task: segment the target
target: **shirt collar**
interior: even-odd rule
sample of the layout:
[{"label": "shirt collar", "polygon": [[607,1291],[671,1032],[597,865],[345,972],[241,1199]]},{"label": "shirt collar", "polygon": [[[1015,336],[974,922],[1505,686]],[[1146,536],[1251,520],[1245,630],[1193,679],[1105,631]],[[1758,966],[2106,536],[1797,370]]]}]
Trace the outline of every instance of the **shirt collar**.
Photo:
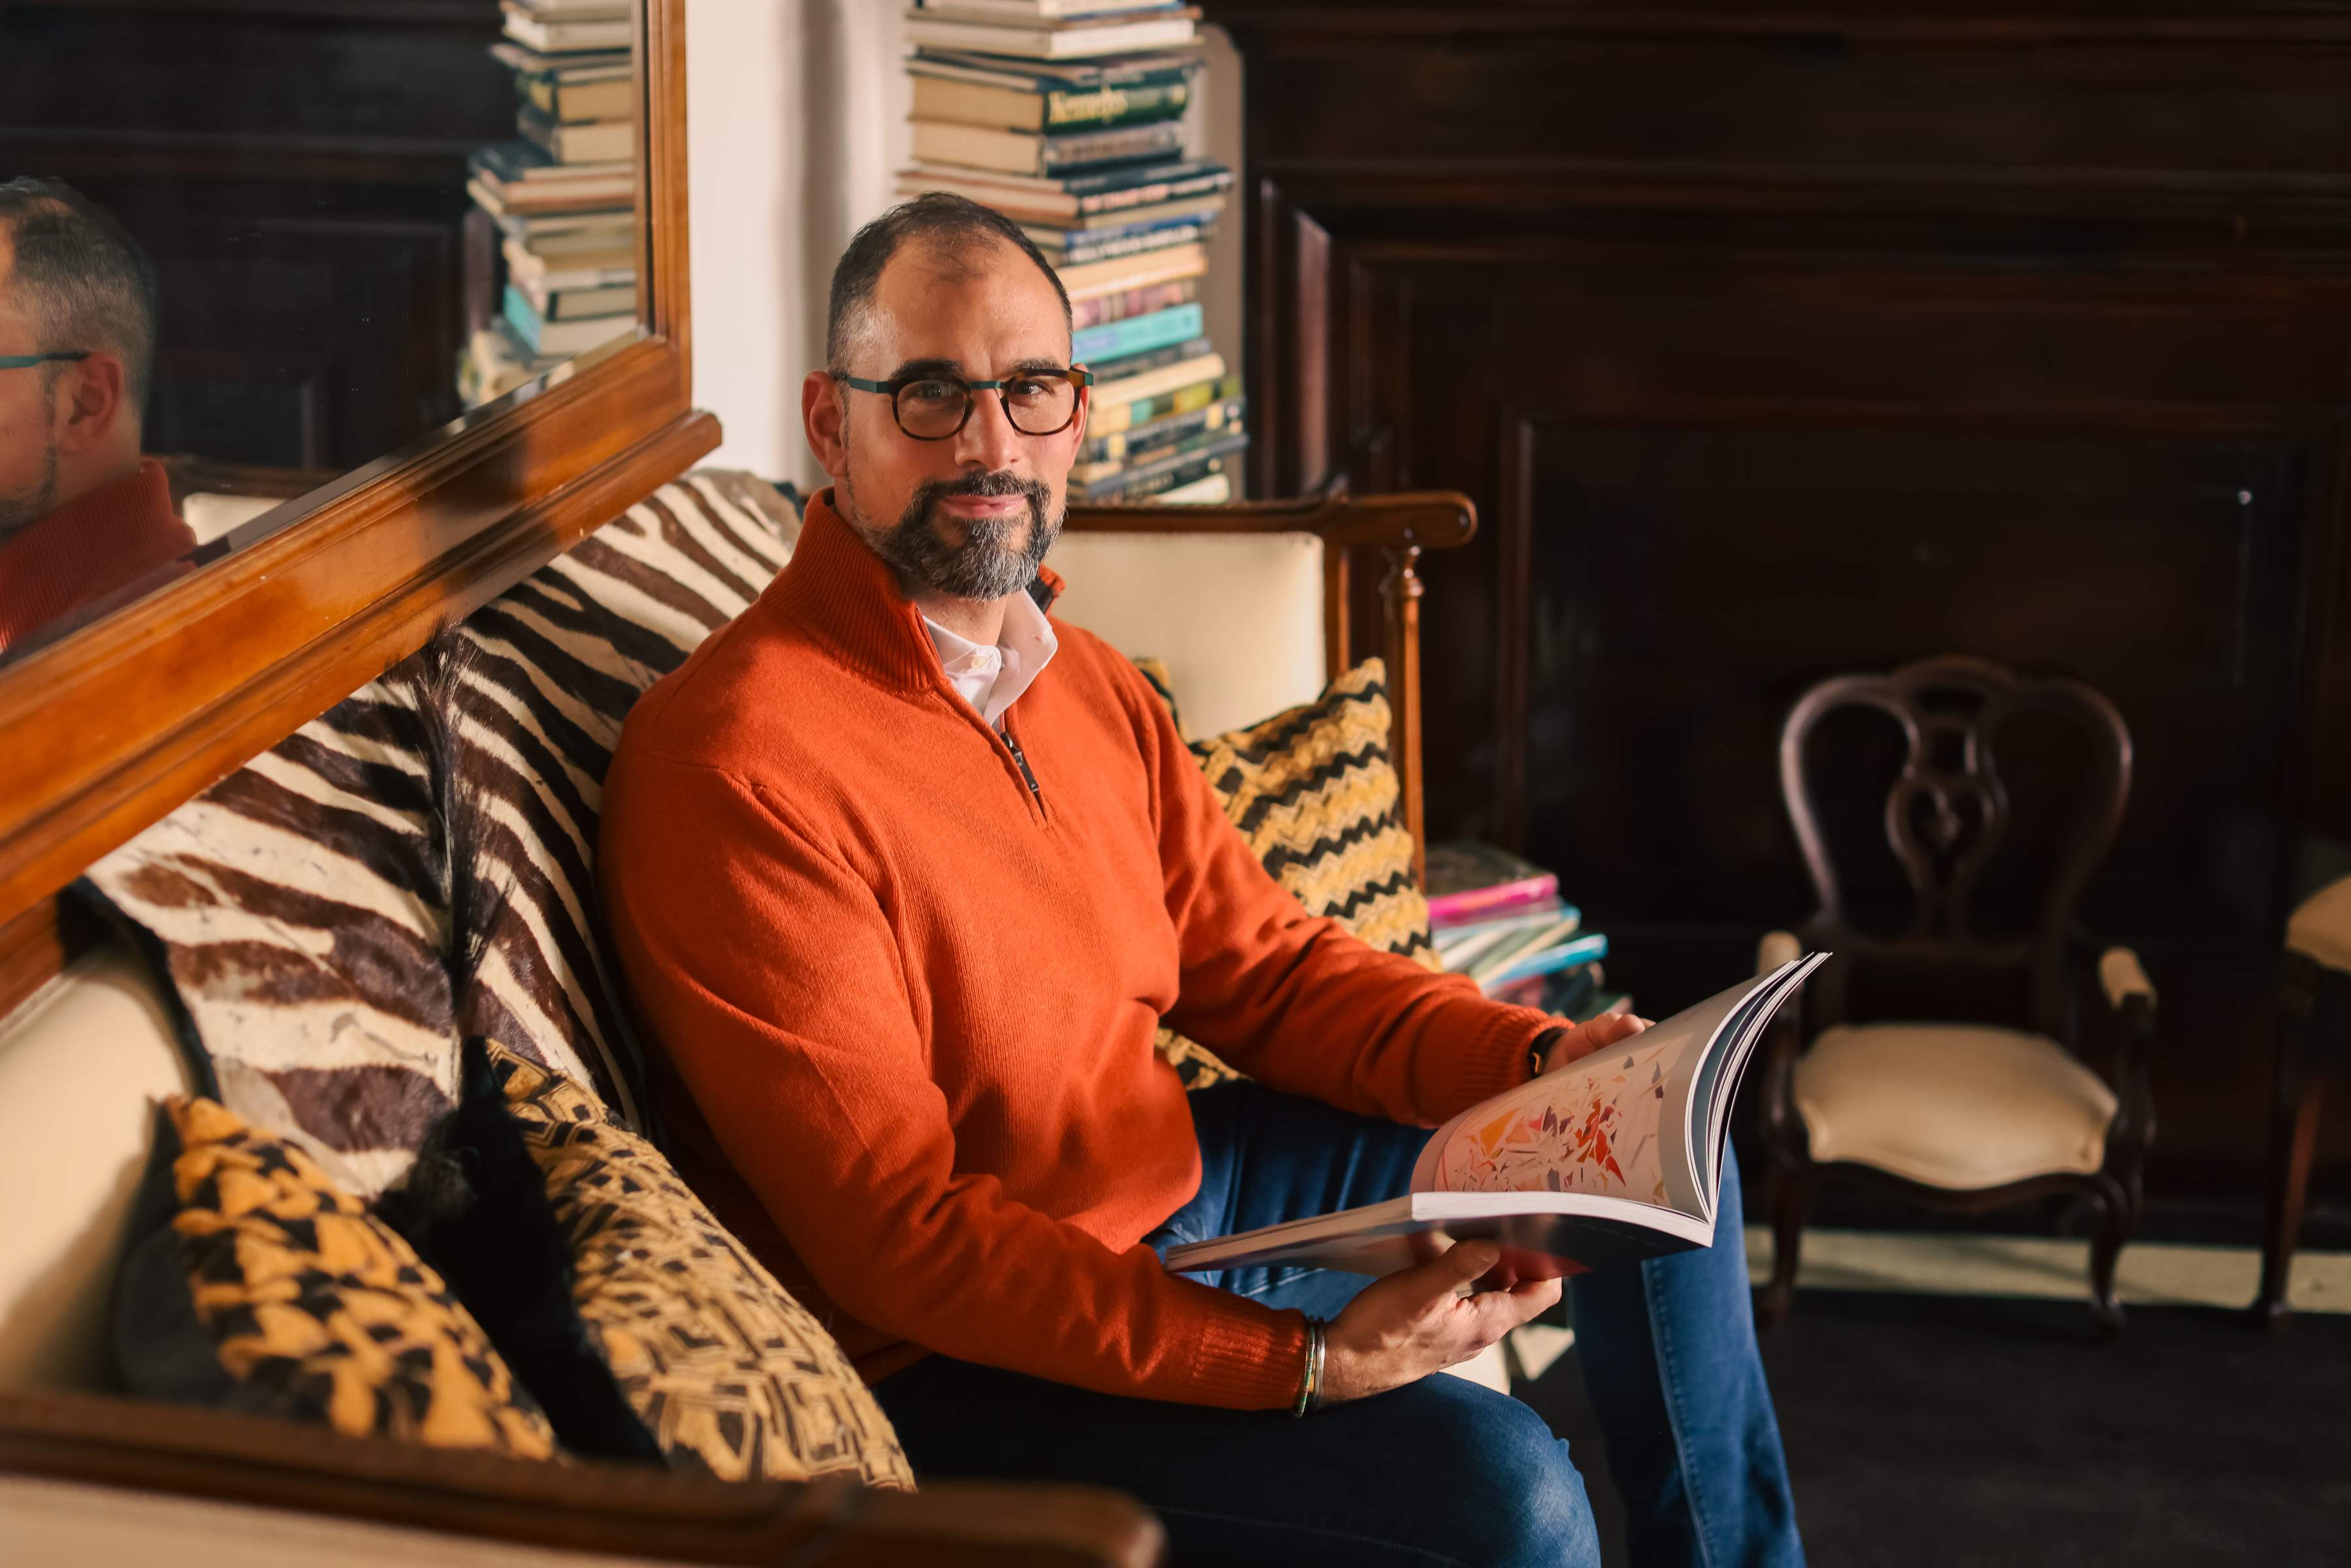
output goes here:
[{"label": "shirt collar", "polygon": [[1059,643],[1047,617],[1029,592],[1023,591],[1008,597],[998,643],[992,647],[982,647],[925,617],[923,621],[951,685],[993,726],[1029,686],[1057,652]]}]

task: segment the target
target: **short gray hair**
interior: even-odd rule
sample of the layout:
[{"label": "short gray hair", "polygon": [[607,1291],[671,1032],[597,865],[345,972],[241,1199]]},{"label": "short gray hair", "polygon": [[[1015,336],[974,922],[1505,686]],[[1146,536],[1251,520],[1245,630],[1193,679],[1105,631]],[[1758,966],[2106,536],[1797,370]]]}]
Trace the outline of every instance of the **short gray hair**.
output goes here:
[{"label": "short gray hair", "polygon": [[134,412],[143,411],[152,380],[157,313],[155,271],[142,250],[115,215],[59,180],[26,176],[0,183],[0,229],[9,236],[15,258],[5,280],[37,336],[40,352],[109,351],[124,362],[127,397]]}]

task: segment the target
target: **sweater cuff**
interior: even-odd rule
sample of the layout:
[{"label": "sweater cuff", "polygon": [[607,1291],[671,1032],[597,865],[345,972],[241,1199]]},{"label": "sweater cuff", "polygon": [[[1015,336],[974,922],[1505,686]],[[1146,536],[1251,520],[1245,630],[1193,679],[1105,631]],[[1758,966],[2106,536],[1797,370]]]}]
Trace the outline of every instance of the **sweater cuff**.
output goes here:
[{"label": "sweater cuff", "polygon": [[1499,1008],[1479,1031],[1450,1055],[1449,1081],[1443,1085],[1449,1107],[1442,1114],[1447,1118],[1482,1101],[1529,1082],[1528,1052],[1537,1039],[1552,1030],[1572,1026],[1563,1019],[1531,1009],[1512,1006]]},{"label": "sweater cuff", "polygon": [[1287,1409],[1294,1403],[1303,1375],[1307,1340],[1305,1313],[1292,1310],[1276,1311],[1270,1323],[1252,1314],[1216,1314],[1201,1325],[1201,1335],[1194,1367],[1195,1382],[1201,1404],[1233,1409]]}]

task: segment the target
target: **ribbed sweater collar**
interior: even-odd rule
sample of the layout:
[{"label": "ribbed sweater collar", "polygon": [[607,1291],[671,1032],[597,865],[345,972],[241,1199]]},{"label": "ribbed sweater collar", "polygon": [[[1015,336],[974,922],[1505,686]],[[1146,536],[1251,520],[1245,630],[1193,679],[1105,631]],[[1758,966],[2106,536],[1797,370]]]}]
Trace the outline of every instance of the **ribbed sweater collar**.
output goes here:
[{"label": "ribbed sweater collar", "polygon": [[[805,507],[802,528],[789,563],[762,597],[762,606],[783,617],[852,672],[885,688],[907,693],[936,688],[956,696],[916,606],[902,592],[895,574],[834,511],[831,488],[811,496]],[[1062,591],[1062,579],[1049,570],[1040,569],[1047,607]]]}]

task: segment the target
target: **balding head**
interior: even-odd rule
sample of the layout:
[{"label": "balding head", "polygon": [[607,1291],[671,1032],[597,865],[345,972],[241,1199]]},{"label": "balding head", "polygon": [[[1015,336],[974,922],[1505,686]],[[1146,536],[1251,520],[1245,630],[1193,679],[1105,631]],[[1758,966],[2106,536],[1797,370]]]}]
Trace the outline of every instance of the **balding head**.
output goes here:
[{"label": "balding head", "polygon": [[1001,214],[956,194],[932,192],[889,210],[857,232],[837,265],[831,286],[825,367],[835,376],[850,373],[859,340],[864,337],[882,276],[893,259],[913,247],[925,270],[946,284],[967,280],[989,262],[1000,246],[1021,254],[1050,284],[1060,304],[1065,329],[1069,320],[1069,299],[1058,276],[1018,225]]},{"label": "balding head", "polygon": [[143,408],[152,377],[156,313],[154,273],[144,253],[113,215],[60,181],[22,176],[0,184],[0,307],[16,312],[30,329],[42,352],[110,352],[122,360],[128,402],[134,415]]}]

